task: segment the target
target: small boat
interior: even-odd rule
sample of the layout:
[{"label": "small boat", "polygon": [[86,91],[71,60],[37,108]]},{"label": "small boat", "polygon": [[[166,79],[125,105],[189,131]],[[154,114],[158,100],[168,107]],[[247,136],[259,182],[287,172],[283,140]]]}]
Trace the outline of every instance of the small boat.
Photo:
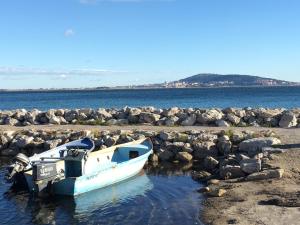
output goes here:
[{"label": "small boat", "polygon": [[22,180],[22,176],[24,172],[32,170],[32,166],[36,166],[39,162],[42,165],[58,162],[61,158],[66,156],[69,149],[83,149],[89,152],[93,151],[95,147],[94,142],[89,138],[84,138],[82,139],[76,140],[46,151],[39,154],[34,154],[33,156],[29,157],[21,153],[17,154],[14,159],[14,163],[8,166],[8,172],[5,177],[7,181],[16,183],[20,183]]},{"label": "small boat", "polygon": [[50,190],[53,194],[68,195],[78,195],[86,192],[105,187],[129,178],[137,174],[143,167],[152,151],[153,147],[152,143],[150,139],[144,139],[114,146],[104,149],[96,151],[92,151],[94,144],[91,139],[86,138],[75,142],[71,142],[66,146],[60,146],[54,150],[49,150],[47,154],[44,153],[36,155],[25,160],[23,158],[14,164],[16,166],[12,170],[25,177],[29,190],[35,192],[39,192],[45,190]]}]

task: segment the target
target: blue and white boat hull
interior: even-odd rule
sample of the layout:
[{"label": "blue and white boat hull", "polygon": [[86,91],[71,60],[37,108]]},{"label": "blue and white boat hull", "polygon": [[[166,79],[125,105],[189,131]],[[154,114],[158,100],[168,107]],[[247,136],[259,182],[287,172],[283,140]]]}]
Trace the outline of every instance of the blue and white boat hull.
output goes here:
[{"label": "blue and white boat hull", "polygon": [[[58,176],[49,180],[37,180],[34,175],[34,169],[23,173],[25,177],[30,191],[37,192],[41,191],[40,187],[45,188],[45,184],[49,187],[54,194],[65,195],[77,195],[114,184],[122,181],[134,176],[140,172],[144,166],[153,150],[152,142],[148,138],[114,146],[105,149],[92,152],[87,152],[83,150],[75,152],[76,154],[70,152],[60,160],[56,162],[54,166],[56,169]],[[51,169],[50,165],[45,165],[45,168]]]},{"label": "blue and white boat hull", "polygon": [[58,182],[53,185],[53,191],[55,194],[68,195],[77,195],[97,189],[105,187],[122,181],[134,176],[140,172],[143,168],[151,153],[150,151],[141,157],[136,158],[124,163],[113,165],[112,167],[87,175],[75,178],[67,178]]}]

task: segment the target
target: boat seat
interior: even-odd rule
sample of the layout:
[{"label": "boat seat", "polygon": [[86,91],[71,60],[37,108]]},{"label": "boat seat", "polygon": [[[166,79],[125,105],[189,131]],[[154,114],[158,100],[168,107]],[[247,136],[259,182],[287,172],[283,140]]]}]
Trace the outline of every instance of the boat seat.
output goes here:
[{"label": "boat seat", "polygon": [[85,138],[81,140],[80,141],[80,142],[73,143],[73,145],[68,145],[67,143],[66,148],[67,150],[72,149],[87,150],[92,151],[94,149],[94,145],[93,141],[89,138]]}]

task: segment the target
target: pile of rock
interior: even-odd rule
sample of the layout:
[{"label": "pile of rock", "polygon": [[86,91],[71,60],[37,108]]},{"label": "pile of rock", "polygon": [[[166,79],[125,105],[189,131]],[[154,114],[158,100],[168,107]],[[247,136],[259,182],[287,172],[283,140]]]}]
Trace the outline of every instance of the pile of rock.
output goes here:
[{"label": "pile of rock", "polygon": [[216,176],[222,179],[229,179],[245,177],[250,180],[259,177],[269,176],[265,171],[261,172],[264,168],[263,163],[275,152],[279,152],[282,150],[270,147],[281,143],[272,131],[261,131],[258,133],[247,131],[242,132],[238,131],[222,131],[217,133],[206,131],[202,131],[170,132],[135,131],[121,130],[112,132],[106,131],[90,130],[76,131],[68,130],[62,131],[24,130],[22,131],[8,131],[0,133],[0,155],[13,156],[21,152],[30,155],[44,151],[55,147],[61,144],[87,136],[91,137],[95,142],[96,148],[103,149],[114,145],[128,142],[147,137],[151,138],[154,146],[154,153],[149,159],[154,162],[164,161],[171,162],[180,162],[185,163],[193,161],[197,161],[202,166],[202,170],[194,173],[193,177],[198,180],[204,180]]},{"label": "pile of rock", "polygon": [[[282,151],[283,150],[272,148],[271,146],[280,144],[280,140],[278,138],[274,137],[272,133],[266,133],[261,137],[254,138],[250,136],[246,137],[241,133],[234,134],[230,137],[223,132],[218,134],[218,138],[216,142],[216,150],[209,152],[212,154],[200,154],[200,159],[203,159],[203,170],[194,173],[193,176],[196,180],[207,180],[216,177],[222,179],[249,178],[257,176],[261,176],[261,173],[266,173],[269,177],[269,172],[261,172],[264,168],[265,163],[273,153]],[[194,154],[195,156],[199,156],[199,154]]]},{"label": "pile of rock", "polygon": [[227,127],[230,126],[252,126],[275,127],[300,127],[300,109],[287,110],[283,109],[251,108],[203,109],[195,108],[181,108],[175,107],[167,109],[157,109],[153,107],[144,107],[134,108],[126,107],[122,109],[76,109],[72,110],[68,109],[53,109],[46,111],[40,111],[36,109],[29,111],[22,109],[7,111],[0,111],[0,125],[22,126],[44,124],[76,124],[99,125],[116,125],[139,124],[149,124],[159,126],[193,126],[202,125]]}]

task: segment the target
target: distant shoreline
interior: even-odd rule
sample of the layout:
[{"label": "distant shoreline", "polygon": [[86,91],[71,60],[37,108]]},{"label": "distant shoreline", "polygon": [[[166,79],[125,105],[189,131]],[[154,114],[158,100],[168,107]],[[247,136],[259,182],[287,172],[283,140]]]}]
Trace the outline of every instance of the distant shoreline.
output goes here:
[{"label": "distant shoreline", "polygon": [[0,93],[15,92],[57,92],[78,91],[104,91],[125,90],[143,90],[168,89],[166,90],[175,89],[209,89],[230,88],[262,88],[283,87],[300,87],[300,84],[297,84],[293,85],[249,85],[245,86],[241,85],[227,86],[223,86],[203,87],[176,87],[178,88],[172,87],[131,87],[133,88],[127,87],[113,87],[93,88],[65,88],[51,89],[53,88],[45,89],[0,89]]}]

